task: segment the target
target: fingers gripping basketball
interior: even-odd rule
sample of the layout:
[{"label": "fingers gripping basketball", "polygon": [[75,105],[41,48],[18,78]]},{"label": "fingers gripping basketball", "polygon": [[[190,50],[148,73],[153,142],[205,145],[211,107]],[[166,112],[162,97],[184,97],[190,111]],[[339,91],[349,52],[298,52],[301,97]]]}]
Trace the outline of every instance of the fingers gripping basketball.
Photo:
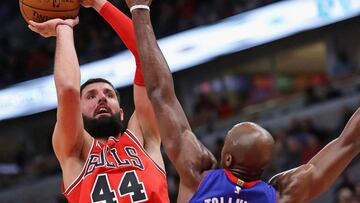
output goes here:
[{"label": "fingers gripping basketball", "polygon": [[19,0],[19,4],[21,12],[23,16],[26,21],[32,20],[36,22],[42,22],[46,21],[50,19],[59,18],[63,19],[74,18],[78,15],[79,9],[80,7],[79,0]]}]

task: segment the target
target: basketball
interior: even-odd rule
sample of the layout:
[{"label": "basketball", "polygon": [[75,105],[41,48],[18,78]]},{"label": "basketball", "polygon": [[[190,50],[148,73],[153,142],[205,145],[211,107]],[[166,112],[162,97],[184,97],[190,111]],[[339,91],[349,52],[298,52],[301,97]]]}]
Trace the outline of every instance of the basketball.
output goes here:
[{"label": "basketball", "polygon": [[79,10],[80,6],[79,0],[19,0],[19,4],[22,15],[26,21],[32,20],[36,22],[42,22],[46,21],[50,19],[59,18],[63,19],[74,18],[78,15]]}]

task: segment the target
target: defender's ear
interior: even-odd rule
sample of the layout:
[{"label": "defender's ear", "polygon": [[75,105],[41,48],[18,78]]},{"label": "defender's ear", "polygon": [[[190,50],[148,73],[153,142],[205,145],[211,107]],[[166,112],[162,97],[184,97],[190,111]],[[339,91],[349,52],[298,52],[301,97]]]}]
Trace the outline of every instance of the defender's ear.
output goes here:
[{"label": "defender's ear", "polygon": [[231,166],[232,162],[232,158],[233,159],[231,154],[227,153],[226,152],[224,159],[225,166],[227,167],[227,168]]}]

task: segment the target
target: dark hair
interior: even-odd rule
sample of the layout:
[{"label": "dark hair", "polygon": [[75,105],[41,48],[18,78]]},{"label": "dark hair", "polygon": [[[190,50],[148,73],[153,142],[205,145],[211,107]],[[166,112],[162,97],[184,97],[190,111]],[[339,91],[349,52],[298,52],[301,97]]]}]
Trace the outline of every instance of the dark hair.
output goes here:
[{"label": "dark hair", "polygon": [[90,79],[89,79],[84,83],[80,86],[80,96],[82,96],[83,89],[87,86],[91,84],[100,82],[102,83],[106,83],[110,85],[112,87],[116,94],[119,105],[121,104],[120,101],[120,95],[118,91],[116,89],[108,80],[101,78],[92,78]]}]

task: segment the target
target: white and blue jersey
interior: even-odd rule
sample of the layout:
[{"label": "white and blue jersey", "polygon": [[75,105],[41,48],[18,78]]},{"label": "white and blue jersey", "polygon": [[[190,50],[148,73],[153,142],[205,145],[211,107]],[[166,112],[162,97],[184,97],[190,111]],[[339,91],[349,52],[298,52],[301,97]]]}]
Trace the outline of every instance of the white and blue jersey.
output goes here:
[{"label": "white and blue jersey", "polygon": [[224,169],[218,169],[209,171],[200,184],[197,191],[195,193],[189,203],[276,203],[276,193],[275,188],[260,180],[256,181],[249,182],[245,182],[241,180],[234,176],[231,172]]}]

